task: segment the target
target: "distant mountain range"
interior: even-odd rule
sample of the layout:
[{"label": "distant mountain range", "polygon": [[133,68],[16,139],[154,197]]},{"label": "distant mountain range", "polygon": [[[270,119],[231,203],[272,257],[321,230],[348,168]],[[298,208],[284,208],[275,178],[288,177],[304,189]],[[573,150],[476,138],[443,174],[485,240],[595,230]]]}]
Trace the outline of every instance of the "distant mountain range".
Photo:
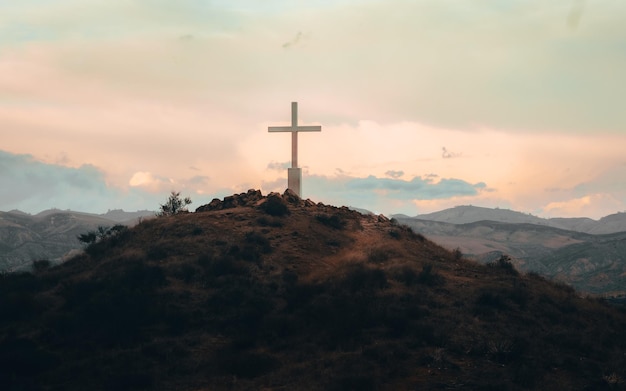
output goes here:
[{"label": "distant mountain range", "polygon": [[483,221],[491,221],[515,224],[532,224],[592,234],[607,234],[626,231],[626,213],[617,213],[606,216],[599,220],[595,220],[588,218],[554,218],[546,219],[531,215],[506,209],[494,208],[496,209],[472,206],[459,206],[433,213],[418,215],[415,219],[444,222],[455,224],[465,224]]},{"label": "distant mountain range", "polygon": [[112,210],[104,214],[93,214],[53,209],[32,215],[19,211],[0,212],[0,271],[29,270],[34,260],[48,260],[53,263],[57,263],[63,260],[65,256],[83,247],[76,237],[80,234],[95,230],[99,227],[110,227],[117,224],[128,225],[135,225],[139,219],[154,216],[156,212],[148,211],[126,212],[122,210]]},{"label": "distant mountain range", "polygon": [[560,218],[546,219],[509,210],[484,208],[471,206],[460,206],[438,212],[411,217],[398,215],[394,216],[400,223],[405,224],[436,242],[450,249],[458,249],[466,256],[484,263],[493,261],[503,255],[509,255],[517,268],[523,271],[533,271],[548,277],[568,283],[583,292],[608,295],[622,295],[626,293],[626,213],[618,213],[596,220],[585,218]]}]

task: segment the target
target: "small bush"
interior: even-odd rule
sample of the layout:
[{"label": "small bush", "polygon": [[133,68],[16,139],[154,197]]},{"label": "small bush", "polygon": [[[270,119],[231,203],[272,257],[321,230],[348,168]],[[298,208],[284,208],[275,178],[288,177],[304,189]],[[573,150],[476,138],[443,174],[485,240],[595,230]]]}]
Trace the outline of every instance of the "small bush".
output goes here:
[{"label": "small bush", "polygon": [[433,271],[433,265],[431,264],[424,265],[422,270],[417,276],[417,282],[422,284],[431,286],[442,285],[445,281],[443,277],[439,274]]},{"label": "small bush", "polygon": [[279,228],[284,226],[284,222],[279,219],[271,218],[273,219],[271,219],[265,216],[260,216],[256,221],[257,225],[264,227],[270,227]]},{"label": "small bush", "polygon": [[87,245],[86,250],[85,248],[86,253],[93,257],[99,257],[110,247],[119,245],[128,239],[130,230],[125,226],[119,224],[109,228],[100,226],[97,231],[91,231],[85,234],[82,234],[77,237],[79,241]]},{"label": "small bush", "polygon": [[247,268],[237,262],[233,259],[229,257],[224,257],[215,261],[208,272],[213,276],[217,277],[231,275],[243,275],[247,274]]},{"label": "small bush", "polygon": [[376,264],[384,263],[390,259],[390,255],[388,250],[381,248],[375,248],[377,249],[373,249],[368,252],[368,259],[367,257],[368,262]]},{"label": "small bush", "polygon": [[182,264],[175,269],[172,275],[188,284],[192,282],[198,275],[198,267],[190,264]]},{"label": "small bush", "polygon": [[489,309],[504,310],[508,309],[509,307],[505,299],[502,295],[497,292],[487,291],[483,291],[479,296],[476,301],[476,308],[475,313],[480,314],[486,314],[490,313]]},{"label": "small bush", "polygon": [[395,280],[401,282],[407,286],[411,286],[418,282],[418,274],[411,267],[405,266],[394,271],[393,274]]},{"label": "small bush", "polygon": [[320,214],[316,215],[316,220],[325,225],[334,229],[343,229],[348,223],[338,214],[336,213],[332,215]]},{"label": "small bush", "polygon": [[254,246],[259,248],[263,253],[267,254],[272,252],[272,248],[269,240],[264,236],[260,233],[252,231],[245,234],[245,241],[250,244]]},{"label": "small bush", "polygon": [[386,275],[384,271],[378,268],[370,269],[360,264],[352,267],[345,276],[342,286],[346,286],[353,292],[367,290],[372,290],[383,289],[387,287],[388,283]]},{"label": "small bush", "polygon": [[266,201],[262,204],[260,208],[266,213],[272,216],[284,216],[290,213],[287,205],[285,201],[280,196],[272,195],[267,197]]},{"label": "small bush", "polygon": [[397,229],[393,229],[388,231],[389,235],[394,239],[400,239],[401,235],[400,231],[396,230]]},{"label": "small bush", "polygon": [[41,271],[49,269],[52,263],[48,260],[44,259],[42,260],[37,260],[33,262],[33,270],[36,272],[41,272]]},{"label": "small bush", "polygon": [[175,215],[181,213],[188,212],[186,206],[192,203],[192,200],[188,197],[184,198],[184,199],[180,197],[180,192],[172,191],[165,204],[160,204],[160,210],[157,214],[159,217]]},{"label": "small bush", "polygon": [[160,261],[166,258],[170,255],[168,250],[165,246],[158,245],[148,249],[147,254],[147,258],[150,260]]},{"label": "small bush", "polygon": [[511,258],[507,255],[502,255],[496,261],[488,263],[487,265],[491,267],[495,267],[500,268],[504,270],[509,274],[515,275],[519,275],[519,273],[515,268],[511,261]]}]

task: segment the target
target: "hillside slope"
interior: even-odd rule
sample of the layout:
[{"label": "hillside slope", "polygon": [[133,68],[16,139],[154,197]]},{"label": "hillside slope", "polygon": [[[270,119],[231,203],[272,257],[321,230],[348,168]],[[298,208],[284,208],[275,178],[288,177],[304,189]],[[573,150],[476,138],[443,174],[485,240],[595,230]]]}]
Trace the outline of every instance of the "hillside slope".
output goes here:
[{"label": "hillside slope", "polygon": [[76,236],[101,227],[111,227],[119,223],[134,225],[139,217],[150,215],[154,216],[154,212],[144,211],[135,212],[111,211],[103,215],[99,215],[77,212],[52,209],[41,212],[36,215],[30,215],[18,211],[0,212],[0,272],[9,271],[30,270],[33,261],[42,260],[47,260],[58,263],[70,251],[83,248]]},{"label": "hillside slope", "polygon": [[585,293],[609,296],[625,295],[626,289],[626,232],[601,235],[595,235],[541,225],[518,223],[507,223],[491,221],[481,221],[464,224],[455,224],[411,218],[396,218],[400,223],[405,224],[439,244],[451,250],[458,249],[466,256],[484,263],[492,261],[505,254],[511,256],[513,264],[520,270],[527,272],[532,271],[552,279],[557,279],[568,284]]},{"label": "hillside slope", "polygon": [[146,221],[89,247],[84,255],[33,275],[3,275],[0,284],[0,389],[7,390],[362,390],[459,389],[488,390],[557,389],[580,390],[624,389],[626,374],[626,313],[602,302],[580,298],[570,287],[552,284],[535,275],[520,275],[505,260],[487,266],[468,261],[385,218],[301,200],[292,194],[264,196],[252,191],[212,202],[191,213]]}]

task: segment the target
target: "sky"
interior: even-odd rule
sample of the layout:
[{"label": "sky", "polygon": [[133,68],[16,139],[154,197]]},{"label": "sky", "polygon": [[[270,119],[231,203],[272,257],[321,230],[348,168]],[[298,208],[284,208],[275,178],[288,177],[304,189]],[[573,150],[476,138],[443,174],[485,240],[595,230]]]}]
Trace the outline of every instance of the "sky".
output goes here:
[{"label": "sky", "polygon": [[303,170],[303,197],[327,204],[365,208],[376,213],[418,215],[461,205],[506,208],[543,217],[588,217],[596,219],[626,209],[626,2],[620,0],[223,0],[0,0],[0,210],[18,209],[31,214],[54,207],[101,214],[110,209],[156,210],[173,190],[193,199],[192,210],[215,199],[253,189],[284,192],[291,155],[290,134],[268,132],[266,127],[289,125],[291,101],[298,101],[300,125],[322,125],[322,132],[299,134],[299,162]]}]

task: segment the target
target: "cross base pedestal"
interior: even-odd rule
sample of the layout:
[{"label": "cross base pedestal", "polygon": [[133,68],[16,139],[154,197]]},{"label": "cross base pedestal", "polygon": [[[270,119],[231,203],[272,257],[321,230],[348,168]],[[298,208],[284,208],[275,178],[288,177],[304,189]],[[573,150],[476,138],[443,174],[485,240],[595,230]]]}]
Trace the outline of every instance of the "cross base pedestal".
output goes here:
[{"label": "cross base pedestal", "polygon": [[302,193],[302,168],[288,168],[288,189],[292,190],[295,194],[296,193],[300,198]]}]

